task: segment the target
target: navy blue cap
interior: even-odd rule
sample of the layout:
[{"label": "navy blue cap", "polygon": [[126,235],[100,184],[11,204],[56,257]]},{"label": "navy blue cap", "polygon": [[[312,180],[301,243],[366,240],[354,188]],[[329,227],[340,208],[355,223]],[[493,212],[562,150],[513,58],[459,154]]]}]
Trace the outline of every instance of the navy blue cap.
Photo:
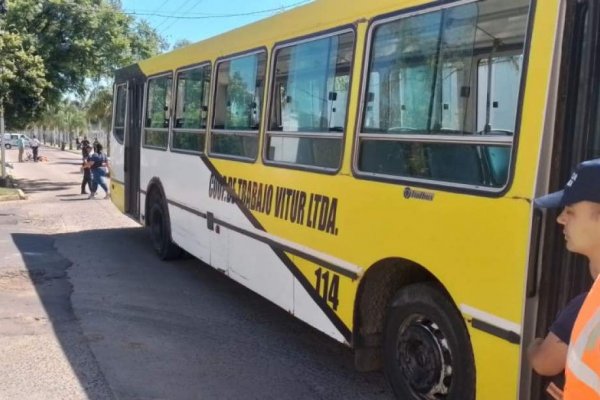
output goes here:
[{"label": "navy blue cap", "polygon": [[534,200],[534,205],[539,208],[556,208],[563,207],[583,201],[587,201],[600,203],[600,159],[593,159],[595,160],[584,161],[577,166],[570,179],[563,190],[540,197]]}]

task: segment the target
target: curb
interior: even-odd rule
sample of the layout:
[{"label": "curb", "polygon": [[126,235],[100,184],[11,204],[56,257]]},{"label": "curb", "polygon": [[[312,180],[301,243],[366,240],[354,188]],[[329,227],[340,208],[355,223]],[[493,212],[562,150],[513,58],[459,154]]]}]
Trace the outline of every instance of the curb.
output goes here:
[{"label": "curb", "polygon": [[23,193],[21,189],[17,189],[16,188],[15,193],[3,195],[0,195],[0,202],[6,201],[23,200],[27,198],[25,194]]},{"label": "curb", "polygon": [[27,196],[22,189],[18,188],[14,179],[11,175],[7,175],[7,180],[4,184],[8,183],[8,185],[3,187],[8,189],[12,189],[12,193],[0,195],[0,202],[5,201],[22,200],[26,200]]}]

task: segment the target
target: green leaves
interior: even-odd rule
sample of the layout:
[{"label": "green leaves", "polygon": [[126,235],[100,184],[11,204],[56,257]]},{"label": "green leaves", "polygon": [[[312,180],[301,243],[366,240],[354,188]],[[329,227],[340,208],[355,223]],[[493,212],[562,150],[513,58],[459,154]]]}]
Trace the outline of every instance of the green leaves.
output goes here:
[{"label": "green leaves", "polygon": [[51,87],[51,83],[45,78],[46,70],[42,58],[36,54],[27,40],[15,32],[1,32],[0,37],[0,99],[4,105],[9,127],[18,124],[10,123],[16,121],[22,123],[28,119],[32,114],[31,110],[35,110],[44,99],[43,93]]},{"label": "green leaves", "polygon": [[21,127],[39,117],[43,110],[58,104],[67,93],[82,95],[86,92],[88,79],[97,80],[112,75],[114,70],[155,54],[165,49],[165,42],[148,23],[135,21],[132,17],[122,13],[120,3],[113,0],[12,0],[9,4],[9,12],[0,19],[0,96],[5,96],[7,125],[11,127]]},{"label": "green leaves", "polygon": [[110,126],[112,117],[112,102],[113,94],[111,89],[100,87],[91,92],[86,104],[87,112],[87,116],[91,122],[98,123],[107,130]]}]

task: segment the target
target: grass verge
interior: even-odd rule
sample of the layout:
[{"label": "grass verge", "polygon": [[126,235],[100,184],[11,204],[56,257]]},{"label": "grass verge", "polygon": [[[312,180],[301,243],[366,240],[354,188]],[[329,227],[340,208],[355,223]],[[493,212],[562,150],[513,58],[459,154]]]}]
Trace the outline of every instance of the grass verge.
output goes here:
[{"label": "grass verge", "polygon": [[5,201],[25,199],[26,198],[23,192],[17,187],[15,185],[11,177],[12,176],[8,176],[6,180],[0,179],[0,202]]}]

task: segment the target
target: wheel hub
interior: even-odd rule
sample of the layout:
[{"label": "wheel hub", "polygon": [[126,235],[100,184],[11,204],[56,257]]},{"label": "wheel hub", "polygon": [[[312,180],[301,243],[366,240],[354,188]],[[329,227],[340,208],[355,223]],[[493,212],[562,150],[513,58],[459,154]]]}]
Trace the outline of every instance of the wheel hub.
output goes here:
[{"label": "wheel hub", "polygon": [[418,399],[444,399],[448,393],[452,377],[452,363],[451,353],[446,339],[437,325],[422,316],[411,316],[400,328],[398,334],[396,359],[403,378]]}]

